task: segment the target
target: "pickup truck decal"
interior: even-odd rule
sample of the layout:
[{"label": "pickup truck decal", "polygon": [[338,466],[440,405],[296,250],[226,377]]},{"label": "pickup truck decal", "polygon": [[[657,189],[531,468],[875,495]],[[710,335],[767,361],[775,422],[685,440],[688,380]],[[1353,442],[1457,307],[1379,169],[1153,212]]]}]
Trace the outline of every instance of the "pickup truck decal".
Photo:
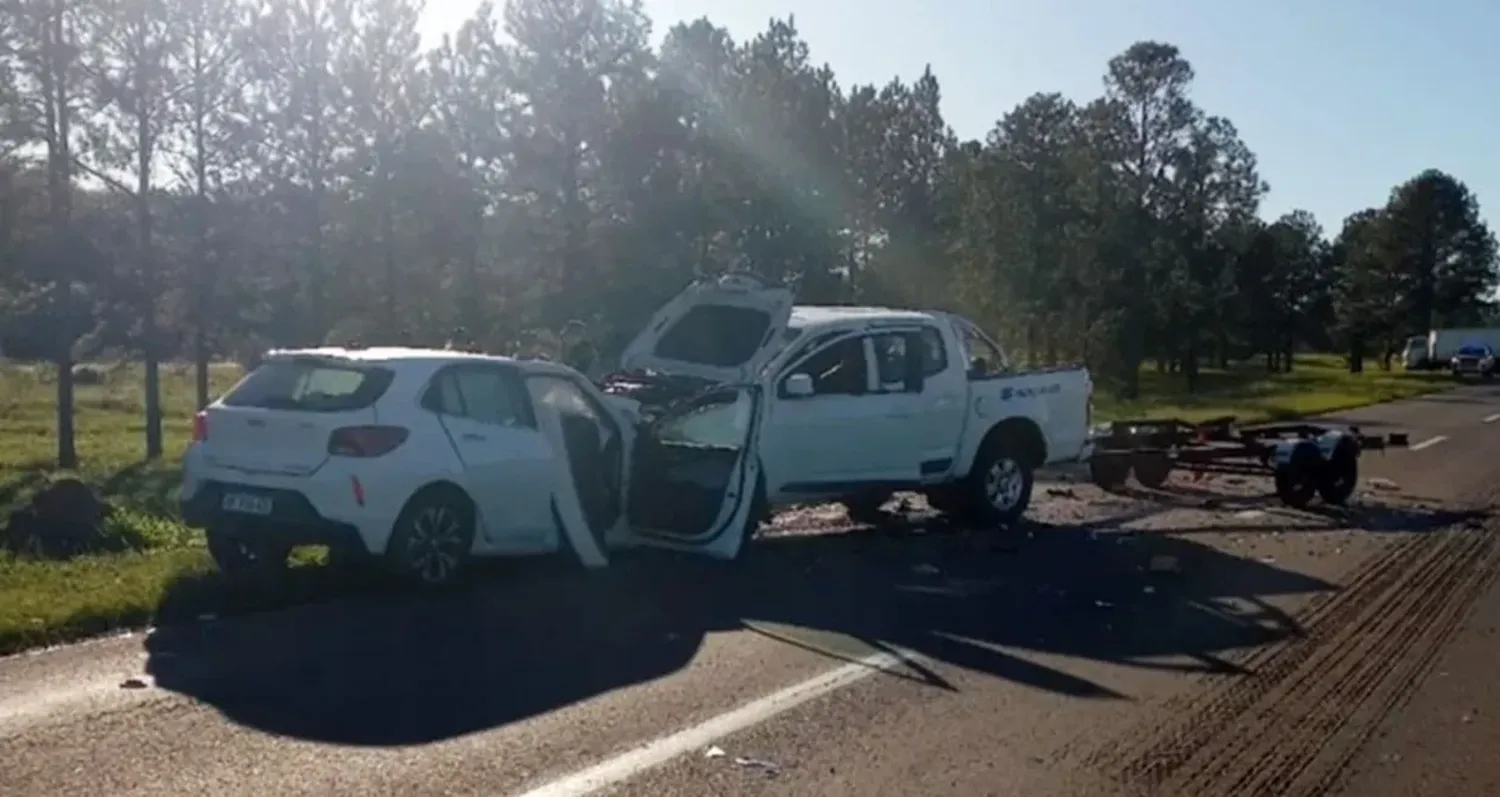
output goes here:
[{"label": "pickup truck decal", "polygon": [[1029,398],[1059,393],[1063,387],[1059,382],[1037,387],[1022,387],[1018,388],[1004,387],[1000,393],[1000,400],[1007,401],[1013,398]]}]

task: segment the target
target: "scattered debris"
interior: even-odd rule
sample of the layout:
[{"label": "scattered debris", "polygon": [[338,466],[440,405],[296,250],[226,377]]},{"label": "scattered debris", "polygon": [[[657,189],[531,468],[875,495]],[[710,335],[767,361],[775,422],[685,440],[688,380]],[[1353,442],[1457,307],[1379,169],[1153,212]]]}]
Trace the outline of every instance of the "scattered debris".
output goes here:
[{"label": "scattered debris", "polygon": [[1264,510],[1252,509],[1247,509],[1236,513],[1235,517],[1239,519],[1254,519],[1262,517],[1266,514]]},{"label": "scattered debris", "polygon": [[1178,558],[1174,556],[1160,555],[1154,555],[1148,560],[1147,570],[1152,573],[1175,574],[1181,572]]},{"label": "scattered debris", "polygon": [[726,755],[726,752],[721,748],[715,745],[707,748],[704,753],[704,757],[710,759],[722,757]]},{"label": "scattered debris", "polygon": [[1267,564],[1274,564],[1276,561],[1276,557],[1267,555],[1260,557],[1260,562]]},{"label": "scattered debris", "polygon": [[769,777],[774,777],[780,774],[780,766],[773,762],[763,759],[747,757],[735,757],[735,763],[740,766],[748,768],[757,769],[763,772]]},{"label": "scattered debris", "polygon": [[147,688],[148,684],[142,679],[133,677],[127,679],[120,684],[120,687],[124,689],[142,689]]},{"label": "scattered debris", "polygon": [[1367,480],[1367,484],[1372,488],[1378,490],[1393,491],[1399,490],[1397,483],[1387,478],[1374,477]]},{"label": "scattered debris", "polygon": [[1067,498],[1077,498],[1075,493],[1071,488],[1055,487],[1047,489],[1047,494],[1052,497]]}]

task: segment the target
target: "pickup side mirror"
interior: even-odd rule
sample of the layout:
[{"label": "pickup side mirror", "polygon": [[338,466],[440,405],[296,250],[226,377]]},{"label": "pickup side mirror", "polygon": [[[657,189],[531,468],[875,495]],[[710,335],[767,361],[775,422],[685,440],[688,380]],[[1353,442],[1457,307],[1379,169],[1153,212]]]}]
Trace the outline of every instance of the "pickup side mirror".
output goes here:
[{"label": "pickup side mirror", "polygon": [[805,373],[795,373],[788,377],[784,383],[783,392],[786,397],[793,398],[802,398],[814,396],[814,384],[811,376]]},{"label": "pickup side mirror", "polygon": [[990,366],[986,358],[979,356],[973,356],[970,361],[968,372],[969,377],[974,378],[980,378],[988,375],[990,370]]}]

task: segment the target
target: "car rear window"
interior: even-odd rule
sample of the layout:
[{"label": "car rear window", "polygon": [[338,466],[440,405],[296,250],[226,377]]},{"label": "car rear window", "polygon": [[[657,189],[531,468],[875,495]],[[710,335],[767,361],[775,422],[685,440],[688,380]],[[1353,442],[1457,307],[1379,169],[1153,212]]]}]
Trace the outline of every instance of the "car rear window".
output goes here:
[{"label": "car rear window", "polygon": [[769,314],[757,309],[727,305],[704,304],[693,307],[664,334],[655,347],[657,357],[684,362],[719,367],[732,367],[742,365],[760,349],[771,320]]},{"label": "car rear window", "polygon": [[317,360],[273,360],[259,366],[229,392],[221,402],[226,406],[314,412],[335,412],[361,409],[372,405],[390,386],[394,374],[389,369]]}]

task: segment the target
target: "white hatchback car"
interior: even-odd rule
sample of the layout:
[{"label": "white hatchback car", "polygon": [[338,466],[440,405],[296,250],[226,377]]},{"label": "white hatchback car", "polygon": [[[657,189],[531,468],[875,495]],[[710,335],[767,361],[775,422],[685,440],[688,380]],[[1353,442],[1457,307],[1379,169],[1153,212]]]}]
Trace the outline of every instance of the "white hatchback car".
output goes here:
[{"label": "white hatchback car", "polygon": [[284,564],[291,547],[326,544],[335,555],[374,556],[402,576],[432,584],[451,582],[471,556],[519,555],[569,551],[588,567],[606,565],[608,548],[641,545],[699,551],[722,559],[736,556],[756,507],[758,463],[746,455],[759,404],[754,388],[728,387],[701,393],[645,426],[658,444],[639,439],[632,403],[603,393],[583,375],[562,364],[441,350],[320,348],[269,352],[258,367],[194,418],[193,440],[183,460],[182,509],[186,522],[206,528],[212,558],[226,571]]}]

